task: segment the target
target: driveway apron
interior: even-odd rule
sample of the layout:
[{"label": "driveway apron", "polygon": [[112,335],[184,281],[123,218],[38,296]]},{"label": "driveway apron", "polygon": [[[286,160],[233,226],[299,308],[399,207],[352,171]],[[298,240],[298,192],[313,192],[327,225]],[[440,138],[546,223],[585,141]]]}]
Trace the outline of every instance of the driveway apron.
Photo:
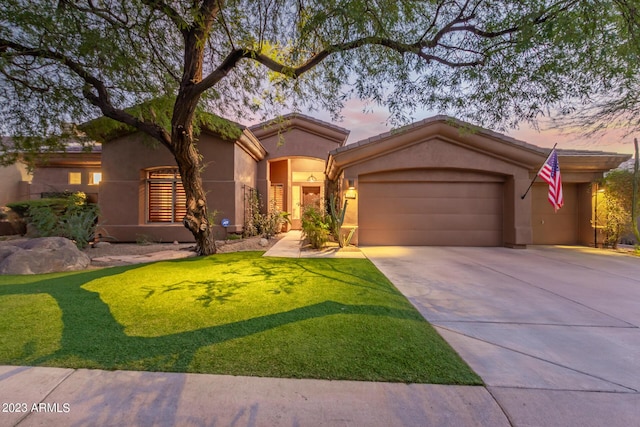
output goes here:
[{"label": "driveway apron", "polygon": [[487,387],[514,425],[563,425],[606,425],[610,426],[637,425],[640,415],[640,259],[628,255],[582,247],[534,247],[527,249],[448,247],[365,247],[362,252],[382,271],[483,379]]}]

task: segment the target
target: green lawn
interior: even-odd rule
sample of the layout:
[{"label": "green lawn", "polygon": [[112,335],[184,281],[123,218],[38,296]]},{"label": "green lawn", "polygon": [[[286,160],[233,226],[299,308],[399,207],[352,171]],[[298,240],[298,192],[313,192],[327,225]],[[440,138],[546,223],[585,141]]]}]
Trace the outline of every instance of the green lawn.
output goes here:
[{"label": "green lawn", "polygon": [[33,365],[86,368],[212,373],[238,375],[458,384],[481,384],[480,380],[412,306],[367,259],[290,259],[261,257],[262,252],[243,252],[184,260],[72,273],[29,276],[0,276],[0,364]]}]

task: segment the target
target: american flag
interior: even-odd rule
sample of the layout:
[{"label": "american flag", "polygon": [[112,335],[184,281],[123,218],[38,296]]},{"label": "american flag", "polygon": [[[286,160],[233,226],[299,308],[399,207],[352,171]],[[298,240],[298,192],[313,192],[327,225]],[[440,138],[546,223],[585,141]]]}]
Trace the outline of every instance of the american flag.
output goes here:
[{"label": "american flag", "polygon": [[538,172],[538,176],[549,184],[548,199],[555,211],[562,207],[564,203],[562,187],[562,182],[557,153],[554,148],[542,167]]}]

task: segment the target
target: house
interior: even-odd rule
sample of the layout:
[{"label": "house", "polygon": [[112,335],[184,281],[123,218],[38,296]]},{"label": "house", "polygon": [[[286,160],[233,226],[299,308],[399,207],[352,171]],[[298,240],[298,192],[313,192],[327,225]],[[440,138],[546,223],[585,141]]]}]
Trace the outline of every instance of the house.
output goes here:
[{"label": "house", "polygon": [[[29,198],[29,183],[31,179],[29,175],[27,166],[23,163],[19,161],[12,164],[4,166],[0,166],[0,207],[4,206],[8,203]],[[9,148],[13,153],[13,146],[11,138],[7,137],[1,137],[0,146]]]},{"label": "house", "polygon": [[35,199],[53,196],[57,194],[81,192],[86,193],[88,202],[97,203],[99,195],[98,191],[102,175],[101,170],[101,147],[99,144],[92,147],[91,151],[84,151],[79,146],[69,145],[65,152],[56,152],[36,160],[28,189],[29,199]]},{"label": "house", "polygon": [[[198,148],[205,162],[202,178],[210,209],[215,215],[217,224],[225,223],[226,229],[218,226],[218,234],[242,232],[247,218],[250,199],[259,193],[265,207],[273,206],[290,213],[292,229],[300,228],[302,207],[310,203],[319,205],[331,192],[336,192],[348,203],[345,227],[357,230],[352,241],[360,245],[438,245],[523,247],[530,244],[592,244],[598,237],[592,222],[597,194],[594,184],[607,171],[616,167],[631,156],[597,151],[558,150],[564,186],[565,206],[555,214],[547,199],[547,184],[537,183],[526,197],[521,198],[548,154],[548,150],[484,129],[471,129],[470,125],[445,116],[438,116],[352,144],[346,144],[349,130],[300,114],[292,114],[250,127],[238,126],[238,137],[226,138],[204,127],[199,137]],[[97,196],[101,210],[101,233],[118,241],[194,241],[181,222],[184,211],[184,193],[175,161],[167,149],[149,141],[140,132],[120,132],[103,141],[101,154],[71,153],[47,165],[39,165],[34,175],[31,193],[35,198],[47,188],[78,189]]]},{"label": "house", "polygon": [[[325,189],[324,174],[325,162],[329,151],[344,144],[348,135],[347,130],[301,115],[288,115],[273,123],[265,123],[249,128],[241,128],[241,136],[230,141],[204,128],[199,136],[198,148],[205,161],[202,178],[211,212],[215,212],[217,225],[224,219],[228,225],[221,233],[242,233],[248,213],[249,198],[260,193],[265,208],[272,199],[279,209],[291,212],[292,227],[300,228],[300,205],[311,198],[316,200],[324,196]],[[100,185],[100,203],[103,235],[121,241],[151,240],[156,241],[193,241],[192,235],[181,223],[185,212],[184,192],[175,161],[167,149],[147,143],[140,133],[120,135],[102,144],[102,181]]]}]

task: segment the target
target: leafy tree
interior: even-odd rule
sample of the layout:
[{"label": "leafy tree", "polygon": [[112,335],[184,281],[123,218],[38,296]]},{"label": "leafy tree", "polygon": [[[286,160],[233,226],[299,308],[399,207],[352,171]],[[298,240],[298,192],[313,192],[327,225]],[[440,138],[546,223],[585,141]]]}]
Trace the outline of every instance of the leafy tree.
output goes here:
[{"label": "leafy tree", "polygon": [[61,140],[50,136],[59,132],[61,122],[84,121],[103,115],[113,120],[111,126],[127,126],[145,134],[167,148],[175,157],[185,188],[188,209],[183,224],[194,234],[200,254],[216,252],[206,200],[200,176],[203,164],[196,146],[199,128],[204,125],[224,134],[229,128],[199,112],[208,111],[230,118],[245,117],[252,112],[265,117],[283,109],[326,108],[337,117],[345,99],[352,96],[388,106],[394,121],[405,122],[416,108],[436,109],[487,125],[512,126],[523,120],[533,120],[548,107],[563,108],[563,99],[581,99],[622,72],[616,61],[619,36],[624,33],[622,13],[636,4],[636,0],[551,0],[505,1],[481,0],[208,0],[188,1],[152,0],[2,0],[0,11],[0,122],[14,134],[40,137],[16,139],[15,147],[4,147],[4,161],[15,161],[17,151],[35,152],[58,147]]},{"label": "leafy tree", "polygon": [[632,222],[638,219],[632,218],[632,211],[638,209],[633,209],[634,196],[633,198],[634,178],[634,174],[626,170],[615,170],[607,174],[603,181],[605,191],[603,195],[603,205],[605,212],[605,221],[604,228],[606,244],[615,248],[619,242],[620,238],[634,230]]},{"label": "leafy tree", "polygon": [[556,127],[575,128],[581,129],[586,136],[605,134],[612,129],[621,130],[624,136],[628,136],[640,129],[640,74],[637,69],[640,62],[640,10],[638,2],[633,0],[613,0],[613,5],[618,11],[608,25],[612,30],[607,38],[616,42],[608,44],[607,55],[610,59],[600,64],[596,63],[599,68],[598,73],[605,78],[595,81],[591,92],[586,98],[567,107],[554,121]]}]

